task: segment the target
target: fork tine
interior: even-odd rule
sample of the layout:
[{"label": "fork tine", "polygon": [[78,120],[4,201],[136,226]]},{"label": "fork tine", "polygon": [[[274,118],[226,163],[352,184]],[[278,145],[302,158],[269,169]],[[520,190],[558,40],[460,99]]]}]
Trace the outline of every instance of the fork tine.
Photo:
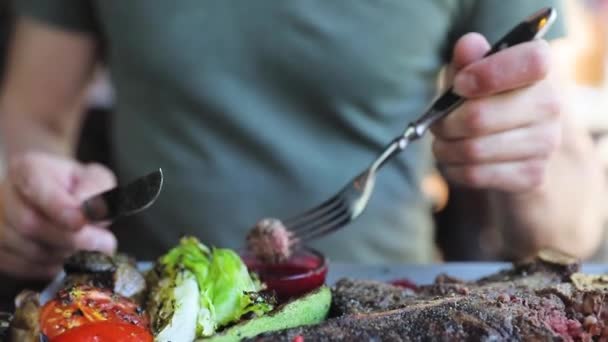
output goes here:
[{"label": "fork tine", "polygon": [[299,226],[296,230],[290,229],[293,233],[295,237],[299,237],[304,236],[319,229],[319,227],[322,227],[336,219],[348,214],[348,207],[341,201],[341,205],[337,207],[333,210],[326,212],[325,214],[318,217],[314,220],[310,221],[303,225]]},{"label": "fork tine", "polygon": [[313,214],[309,215],[307,219],[299,223],[294,226],[287,226],[287,228],[297,235],[298,234],[304,233],[309,230],[321,225],[329,219],[338,215],[346,210],[346,205],[342,199],[338,199],[331,204],[325,207],[318,210]]},{"label": "fork tine", "polygon": [[300,234],[297,234],[294,238],[294,242],[299,243],[306,241],[315,239],[322,236],[330,233],[338,229],[346,224],[350,221],[350,212],[346,211],[342,211],[339,215],[334,215],[331,219],[317,225],[314,229],[310,229]]},{"label": "fork tine", "polygon": [[317,217],[331,209],[335,207],[340,202],[336,200],[338,200],[340,196],[337,194],[335,195],[319,205],[310,209],[303,213],[294,217],[283,220],[284,225],[289,227],[293,227],[293,231],[298,228],[294,228],[301,225]]}]

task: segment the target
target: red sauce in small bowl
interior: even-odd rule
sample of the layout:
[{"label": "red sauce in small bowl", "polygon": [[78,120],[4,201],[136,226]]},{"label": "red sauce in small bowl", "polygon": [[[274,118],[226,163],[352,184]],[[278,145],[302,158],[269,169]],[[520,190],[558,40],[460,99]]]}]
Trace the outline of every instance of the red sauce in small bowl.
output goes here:
[{"label": "red sauce in small bowl", "polygon": [[267,285],[268,289],[274,291],[281,302],[293,297],[298,297],[323,285],[325,282],[328,270],[328,264],[326,258],[319,252],[313,249],[304,247],[294,252],[292,256],[286,261],[278,263],[265,263],[259,260],[249,252],[242,252],[241,256],[250,271],[255,273],[259,276],[261,281]]}]

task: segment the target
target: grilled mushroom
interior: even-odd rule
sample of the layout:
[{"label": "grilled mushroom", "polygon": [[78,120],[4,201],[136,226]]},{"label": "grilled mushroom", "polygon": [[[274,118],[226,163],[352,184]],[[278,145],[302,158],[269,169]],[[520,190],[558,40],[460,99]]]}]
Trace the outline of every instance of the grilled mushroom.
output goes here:
[{"label": "grilled mushroom", "polygon": [[16,297],[15,302],[16,311],[10,323],[9,333],[9,337],[8,341],[15,342],[39,342],[40,335],[39,316],[40,303],[39,300],[39,293],[28,290],[23,291]]},{"label": "grilled mushroom", "polygon": [[65,286],[70,286],[82,284],[111,289],[116,293],[134,300],[139,303],[143,298],[146,288],[146,283],[144,277],[137,269],[135,262],[129,258],[123,255],[109,256],[99,252],[89,251],[82,251],[75,254],[68,259],[64,265],[66,276]]}]

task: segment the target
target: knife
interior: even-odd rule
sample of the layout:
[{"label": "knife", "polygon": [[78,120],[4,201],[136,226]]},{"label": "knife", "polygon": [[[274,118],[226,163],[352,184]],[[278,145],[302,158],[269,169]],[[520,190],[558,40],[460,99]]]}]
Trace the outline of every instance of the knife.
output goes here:
[{"label": "knife", "polygon": [[120,217],[129,216],[140,212],[151,206],[159,196],[163,183],[163,173],[161,168],[157,170],[141,177],[122,187],[116,187],[107,191],[93,196],[85,200],[82,205],[82,210],[86,218],[91,222],[97,222],[112,221]]}]

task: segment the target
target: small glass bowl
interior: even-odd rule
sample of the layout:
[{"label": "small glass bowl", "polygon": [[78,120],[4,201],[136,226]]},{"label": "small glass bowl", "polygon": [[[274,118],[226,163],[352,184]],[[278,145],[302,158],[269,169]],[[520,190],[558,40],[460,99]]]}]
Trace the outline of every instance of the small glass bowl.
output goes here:
[{"label": "small glass bowl", "polygon": [[324,255],[314,249],[306,247],[302,247],[294,252],[292,256],[287,260],[279,263],[265,263],[256,258],[250,251],[241,251],[240,255],[250,272],[256,273],[259,277],[261,281],[267,285],[268,289],[275,292],[279,301],[283,301],[303,295],[323,285],[325,282],[328,270],[328,262]]}]

